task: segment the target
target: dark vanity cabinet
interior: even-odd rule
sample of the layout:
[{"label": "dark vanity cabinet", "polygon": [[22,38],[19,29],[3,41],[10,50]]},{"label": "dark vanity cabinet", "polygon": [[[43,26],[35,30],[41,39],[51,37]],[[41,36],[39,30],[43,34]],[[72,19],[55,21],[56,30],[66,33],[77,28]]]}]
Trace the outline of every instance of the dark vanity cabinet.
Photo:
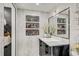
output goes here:
[{"label": "dark vanity cabinet", "polygon": [[51,48],[46,44],[40,40],[39,41],[39,52],[40,56],[50,56],[51,54]]},{"label": "dark vanity cabinet", "polygon": [[61,46],[53,46],[53,56],[69,56],[69,45],[63,45]]},{"label": "dark vanity cabinet", "polygon": [[39,40],[39,55],[42,56],[69,56],[69,45],[56,46],[49,46],[45,43],[43,41]]}]

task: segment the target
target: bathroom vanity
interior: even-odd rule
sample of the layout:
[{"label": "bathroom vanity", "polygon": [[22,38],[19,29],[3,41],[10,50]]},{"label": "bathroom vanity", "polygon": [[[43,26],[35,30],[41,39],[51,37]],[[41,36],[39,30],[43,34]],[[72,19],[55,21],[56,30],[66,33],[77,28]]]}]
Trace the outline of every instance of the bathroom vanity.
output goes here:
[{"label": "bathroom vanity", "polygon": [[40,38],[39,41],[39,46],[40,44],[39,49],[39,54],[42,56],[69,56],[70,55],[69,52],[69,47],[70,33],[70,17],[69,19],[70,13],[70,8],[69,7],[61,11],[54,16],[49,17],[48,19],[48,23],[49,27],[48,28],[47,34],[50,34],[51,38],[46,38],[48,37],[42,38]]},{"label": "bathroom vanity", "polygon": [[54,36],[51,38],[40,38],[39,41],[39,52],[40,56],[69,56],[69,40],[67,39]]}]

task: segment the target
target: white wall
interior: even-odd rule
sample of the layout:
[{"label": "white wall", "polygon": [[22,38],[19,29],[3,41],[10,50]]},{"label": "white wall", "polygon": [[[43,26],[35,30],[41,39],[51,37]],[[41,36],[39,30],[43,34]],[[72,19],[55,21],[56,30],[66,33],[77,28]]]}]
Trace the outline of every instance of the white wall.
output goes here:
[{"label": "white wall", "polygon": [[[16,55],[27,56],[38,56],[39,54],[39,40],[38,39],[39,37],[40,36],[40,37],[43,36],[43,29],[42,29],[45,24],[47,24],[48,20],[48,14],[46,13],[41,12],[31,11],[25,10],[17,9],[17,13],[16,22]],[[32,36],[28,36],[24,35],[26,34],[26,29],[25,31],[26,27],[26,15],[32,15],[39,16],[39,21],[40,19],[39,25],[40,23],[40,28],[39,31],[40,29],[40,34],[39,36]]]},{"label": "white wall", "polygon": [[3,18],[3,4],[0,4],[0,56],[3,56],[3,20],[2,22]]},{"label": "white wall", "polygon": [[[70,7],[72,8],[69,10],[71,10],[70,13],[70,43],[72,47],[75,43],[79,43],[79,21],[78,17],[79,19],[79,14],[76,13],[77,9],[78,8],[74,5]],[[79,12],[79,9],[78,10]]]},{"label": "white wall", "polygon": [[61,11],[69,7],[69,5],[62,5],[56,8],[52,11],[50,11],[49,16],[50,18],[50,16],[54,16]]},{"label": "white wall", "polygon": [[[32,36],[30,37],[25,35],[25,21],[26,23],[25,16],[27,15],[31,15],[40,16],[40,35],[43,36],[43,30],[42,29],[44,24],[47,23],[48,19],[47,21],[49,15],[50,16],[53,15],[51,16],[56,15],[52,13],[54,12],[50,12],[50,14],[40,12],[30,11],[17,9],[17,15],[16,24],[17,22],[16,27],[16,33],[17,31],[16,36],[16,55],[21,55],[26,56],[24,55],[28,56],[33,55],[31,56],[35,55],[39,55],[39,45],[38,36]],[[69,6],[70,8],[70,44],[71,46],[75,44],[77,42],[79,42],[79,20],[77,18],[78,15],[75,14],[76,10],[76,8],[75,4],[73,4]],[[62,10],[64,9],[66,8],[62,8]],[[57,12],[59,12],[58,10]]]}]

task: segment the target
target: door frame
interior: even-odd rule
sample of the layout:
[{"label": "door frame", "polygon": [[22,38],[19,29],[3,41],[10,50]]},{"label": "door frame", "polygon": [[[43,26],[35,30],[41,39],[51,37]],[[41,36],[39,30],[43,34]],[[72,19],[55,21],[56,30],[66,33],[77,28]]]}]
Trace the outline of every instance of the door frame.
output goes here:
[{"label": "door frame", "polygon": [[[12,28],[11,26],[12,30],[11,28],[12,35],[11,40],[12,45],[11,43],[11,56],[15,56],[16,55],[15,52],[15,19],[16,21],[15,16],[15,8],[12,3],[4,3],[3,6],[3,19],[1,20],[4,20],[4,7],[8,7],[11,8],[11,13],[12,17],[11,15],[11,20]],[[4,45],[3,46],[3,57],[4,55]],[[4,32],[3,34],[3,38],[4,38]],[[4,43],[4,41],[2,42]],[[3,23],[3,25],[4,25],[4,24]],[[4,26],[3,27],[4,29]],[[5,39],[3,39],[3,40],[4,40]]]}]

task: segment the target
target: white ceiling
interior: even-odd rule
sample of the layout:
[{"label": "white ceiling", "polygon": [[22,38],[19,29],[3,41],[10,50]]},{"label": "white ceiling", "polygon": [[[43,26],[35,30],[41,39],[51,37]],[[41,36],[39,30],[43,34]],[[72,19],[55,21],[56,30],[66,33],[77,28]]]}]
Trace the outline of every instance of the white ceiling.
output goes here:
[{"label": "white ceiling", "polygon": [[67,7],[71,4],[63,3],[39,3],[39,5],[36,5],[36,3],[16,3],[14,4],[16,8],[23,9],[31,10],[35,11],[48,12],[55,10],[60,7]]}]

